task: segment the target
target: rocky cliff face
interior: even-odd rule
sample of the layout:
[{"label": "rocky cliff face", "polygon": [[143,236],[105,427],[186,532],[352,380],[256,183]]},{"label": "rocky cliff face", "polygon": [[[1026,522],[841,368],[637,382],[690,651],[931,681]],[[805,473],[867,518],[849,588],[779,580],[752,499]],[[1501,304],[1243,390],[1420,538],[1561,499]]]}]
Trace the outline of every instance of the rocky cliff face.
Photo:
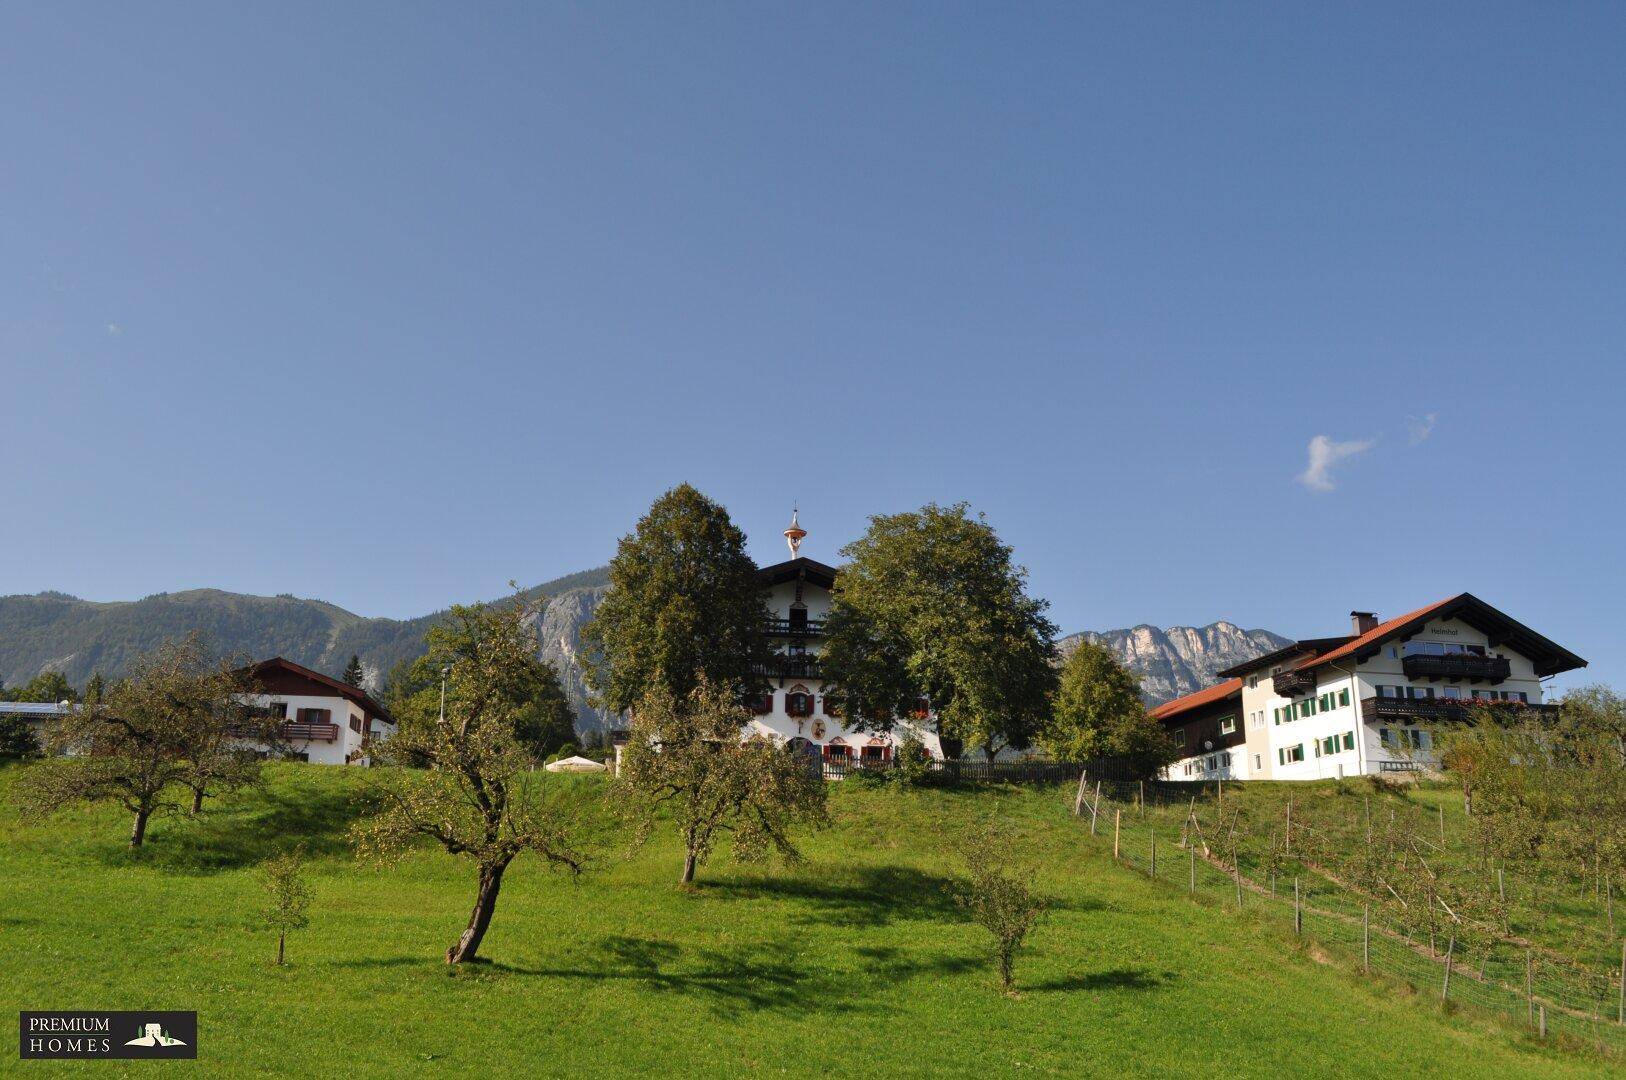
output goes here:
[{"label": "rocky cliff face", "polygon": [[1126,667],[1141,676],[1142,695],[1153,706],[1219,682],[1217,671],[1287,645],[1291,640],[1265,630],[1244,630],[1224,620],[1201,627],[1172,627],[1165,629],[1142,625],[1127,629],[1098,632],[1087,631],[1061,639],[1061,650],[1068,651],[1081,639],[1110,647]]},{"label": "rocky cliff face", "polygon": [[591,618],[607,587],[600,585],[571,589],[551,597],[540,615],[537,631],[542,657],[553,664],[568,696],[577,709],[577,731],[606,730],[611,726],[609,717],[589,704],[589,693],[579,661],[581,631]]}]

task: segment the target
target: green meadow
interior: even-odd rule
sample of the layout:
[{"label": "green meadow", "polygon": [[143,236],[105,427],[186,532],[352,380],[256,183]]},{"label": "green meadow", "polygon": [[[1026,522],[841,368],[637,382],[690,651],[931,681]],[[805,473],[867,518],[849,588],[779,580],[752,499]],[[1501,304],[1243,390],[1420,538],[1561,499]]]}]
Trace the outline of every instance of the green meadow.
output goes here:
[{"label": "green meadow", "polygon": [[[465,922],[474,886],[471,866],[427,848],[390,867],[357,863],[346,834],[365,804],[365,771],[282,764],[269,769],[267,787],[218,802],[195,820],[179,814],[155,820],[144,851],[126,850],[127,818],[110,807],[81,808],[42,822],[19,820],[8,791],[24,766],[0,769],[0,993],[11,1009],[194,1008],[201,1015],[197,1063],[106,1063],[91,1071],[155,1074],[179,1068],[207,1076],[592,1075],[1297,1075],[1584,1076],[1608,1071],[1601,1058],[1540,1045],[1501,1022],[1463,1010],[1447,1013],[1425,994],[1357,974],[1347,961],[1114,864],[1070,815],[1070,789],[901,790],[838,782],[830,791],[834,827],[806,838],[802,866],[742,866],[721,854],[689,892],[675,886],[681,855],[668,835],[632,852],[610,834],[599,867],[577,880],[522,858],[509,873],[483,952],[489,962],[450,970],[440,957]],[[955,831],[995,812],[1016,825],[1040,859],[1039,886],[1054,904],[1018,963],[1019,998],[1000,995],[985,936],[953,902]],[[274,966],[275,938],[260,925],[259,861],[295,841],[311,851],[312,925],[289,939],[289,964]],[[552,777],[586,801],[602,798],[604,780]],[[84,1073],[83,1063],[28,1062],[27,1074]]]}]

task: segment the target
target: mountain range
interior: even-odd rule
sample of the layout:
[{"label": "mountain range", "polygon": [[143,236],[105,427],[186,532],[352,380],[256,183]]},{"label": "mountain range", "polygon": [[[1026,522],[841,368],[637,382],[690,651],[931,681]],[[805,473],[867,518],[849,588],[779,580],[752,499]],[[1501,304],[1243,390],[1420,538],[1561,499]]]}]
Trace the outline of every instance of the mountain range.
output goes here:
[{"label": "mountain range", "polygon": [[[0,597],[0,682],[17,685],[46,670],[59,670],[77,687],[98,671],[113,679],[123,674],[134,657],[162,641],[199,629],[219,652],[261,658],[278,655],[337,677],[352,654],[361,658],[367,687],[377,691],[394,665],[422,654],[424,631],[444,614],[439,612],[412,619],[366,618],[324,601],[280,595],[271,598],[199,588],[124,602],[93,602],[54,592]],[[1107,644],[1140,679],[1147,703],[1156,704],[1212,684],[1219,669],[1285,645],[1289,640],[1266,630],[1245,630],[1221,620],[1203,627],[1133,628],[1070,635],[1059,643],[1064,651],[1081,639]],[[562,577],[525,590],[528,598],[546,597],[537,625],[542,657],[553,662],[576,709],[579,730],[605,729],[609,719],[590,705],[578,658],[580,632],[607,588],[608,570],[602,567]]]}]

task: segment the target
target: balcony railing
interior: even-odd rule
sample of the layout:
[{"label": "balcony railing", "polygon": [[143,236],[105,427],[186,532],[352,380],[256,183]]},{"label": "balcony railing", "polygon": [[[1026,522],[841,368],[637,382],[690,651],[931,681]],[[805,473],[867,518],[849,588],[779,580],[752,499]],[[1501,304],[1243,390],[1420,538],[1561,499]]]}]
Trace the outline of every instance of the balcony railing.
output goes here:
[{"label": "balcony railing", "polygon": [[279,731],[282,738],[292,740],[335,741],[339,734],[339,726],[332,723],[309,723],[289,722],[281,725]]},{"label": "balcony railing", "polygon": [[1462,720],[1474,708],[1485,708],[1501,715],[1515,716],[1532,711],[1543,716],[1557,715],[1558,707],[1553,705],[1478,699],[1369,697],[1362,700],[1361,709],[1364,720],[1394,719],[1407,720]]},{"label": "balcony railing", "polygon": [[1316,687],[1316,681],[1313,673],[1298,671],[1282,671],[1273,676],[1273,688],[1276,694],[1283,697],[1298,697],[1313,693]]},{"label": "balcony railing", "polygon": [[771,636],[799,637],[804,636],[821,636],[824,632],[824,620],[809,619],[797,621],[787,619],[771,618],[767,622],[765,632]]},{"label": "balcony railing", "polygon": [[754,665],[752,674],[773,679],[798,679],[819,680],[823,679],[822,668],[815,657],[783,657],[764,665]]},{"label": "balcony railing", "polygon": [[1402,668],[1408,678],[1417,678],[1459,680],[1501,682],[1511,676],[1510,661],[1504,657],[1463,654],[1438,655],[1414,654],[1402,657]]}]

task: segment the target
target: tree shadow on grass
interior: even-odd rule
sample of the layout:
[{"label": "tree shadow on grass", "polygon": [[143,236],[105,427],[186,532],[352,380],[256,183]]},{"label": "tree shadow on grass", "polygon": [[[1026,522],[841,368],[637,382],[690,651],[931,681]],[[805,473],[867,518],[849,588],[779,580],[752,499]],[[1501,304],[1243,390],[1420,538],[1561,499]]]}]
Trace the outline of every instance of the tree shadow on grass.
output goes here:
[{"label": "tree shadow on grass", "polygon": [[841,989],[830,974],[800,962],[793,941],[778,941],[713,948],[686,949],[672,942],[624,936],[603,937],[589,963],[576,967],[531,969],[494,962],[491,970],[515,974],[600,981],[618,980],[636,983],[649,991],[701,998],[717,1016],[733,1016],[745,1012],[787,1010],[806,1011],[810,1005],[824,1011],[846,1011],[854,1006],[839,1000]]},{"label": "tree shadow on grass", "polygon": [[1163,986],[1174,978],[1174,972],[1157,972],[1136,968],[1120,968],[1111,970],[1071,975],[1034,984],[1027,988],[1036,992],[1098,991],[1116,989],[1146,990]]},{"label": "tree shadow on grass", "polygon": [[882,926],[901,920],[930,919],[936,921],[961,919],[962,915],[954,896],[955,879],[903,866],[867,866],[832,869],[822,868],[820,878],[788,877],[749,877],[728,881],[703,881],[696,886],[698,893],[724,898],[790,900],[801,901],[800,909],[787,916],[796,924]]},{"label": "tree shadow on grass", "polygon": [[297,844],[313,857],[333,856],[349,852],[349,828],[371,803],[364,789],[314,788],[289,794],[266,791],[249,792],[228,803],[207,804],[203,813],[193,818],[181,810],[155,819],[155,825],[141,849],[102,849],[101,860],[105,865],[121,867],[138,864],[177,873],[210,874],[254,865]]}]

